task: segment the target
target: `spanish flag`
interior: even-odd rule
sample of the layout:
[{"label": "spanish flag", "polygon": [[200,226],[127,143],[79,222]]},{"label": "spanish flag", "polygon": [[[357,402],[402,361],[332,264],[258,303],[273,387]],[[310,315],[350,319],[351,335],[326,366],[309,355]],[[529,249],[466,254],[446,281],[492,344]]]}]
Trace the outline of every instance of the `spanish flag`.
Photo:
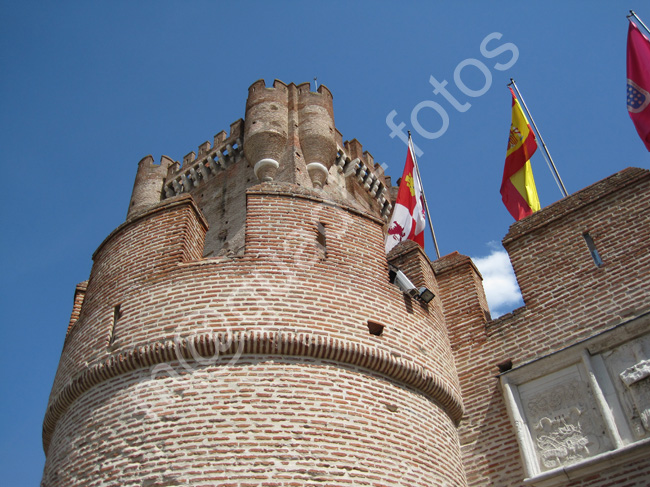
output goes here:
[{"label": "spanish flag", "polygon": [[537,147],[535,136],[511,87],[510,89],[512,96],[512,121],[510,130],[505,164],[502,183],[500,191],[504,203],[508,211],[517,221],[541,209],[534,180],[530,160]]}]

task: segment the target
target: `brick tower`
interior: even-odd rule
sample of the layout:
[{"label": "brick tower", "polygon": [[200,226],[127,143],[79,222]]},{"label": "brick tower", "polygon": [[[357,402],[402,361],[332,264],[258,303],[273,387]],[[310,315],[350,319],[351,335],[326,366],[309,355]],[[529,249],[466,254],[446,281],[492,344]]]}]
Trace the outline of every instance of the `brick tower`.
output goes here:
[{"label": "brick tower", "polygon": [[271,88],[260,79],[249,88],[245,118],[183,158],[182,164],[164,156],[158,165],[150,155],[140,161],[126,219],[95,250],[90,278],[76,288],[73,311],[44,421],[43,438],[46,457],[43,486],[307,486],[466,486],[457,428],[464,409],[440,298],[427,304],[414,300],[389,281],[389,265],[401,269],[415,285],[439,292],[432,265],[417,245],[401,244],[385,258],[384,227],[396,189],[357,140],[345,141],[335,127],[331,92],[323,86],[313,93],[308,83],[297,85],[275,81]]}]

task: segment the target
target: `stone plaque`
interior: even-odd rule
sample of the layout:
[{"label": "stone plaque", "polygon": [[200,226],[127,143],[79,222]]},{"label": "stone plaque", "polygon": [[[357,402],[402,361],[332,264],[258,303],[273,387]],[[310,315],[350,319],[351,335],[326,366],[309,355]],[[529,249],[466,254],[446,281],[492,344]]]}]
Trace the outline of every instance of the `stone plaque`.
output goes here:
[{"label": "stone plaque", "polygon": [[587,382],[579,365],[574,365],[559,371],[528,382],[519,386],[519,394],[541,472],[575,463],[613,448],[606,434],[604,425]]}]

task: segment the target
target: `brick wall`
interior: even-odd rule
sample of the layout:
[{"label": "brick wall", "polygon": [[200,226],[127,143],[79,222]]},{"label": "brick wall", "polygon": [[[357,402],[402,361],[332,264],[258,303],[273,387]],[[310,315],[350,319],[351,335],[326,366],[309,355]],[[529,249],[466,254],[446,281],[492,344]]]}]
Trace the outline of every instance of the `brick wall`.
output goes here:
[{"label": "brick wall", "polygon": [[53,439],[44,476],[44,485],[125,486],[243,486],[320,485],[381,486],[394,485],[455,487],[464,483],[460,457],[449,453],[449,444],[458,446],[455,428],[449,417],[416,390],[378,376],[370,370],[318,359],[287,359],[272,355],[244,356],[233,363],[224,362],[217,365],[172,364],[152,377],[151,369],[140,369],[103,382],[81,397],[61,418]]},{"label": "brick wall", "polygon": [[258,183],[252,168],[244,159],[238,162],[231,164],[194,190],[191,193],[209,224],[204,252],[204,256],[212,256],[234,254],[241,255],[244,251],[246,212],[246,190]]},{"label": "brick wall", "polygon": [[[212,485],[232,476],[232,485],[310,485],[313,480],[334,485],[431,485],[432,479],[448,479],[440,485],[464,485],[455,423],[462,417],[460,390],[439,299],[425,305],[413,301],[389,282],[383,239],[383,221],[358,210],[323,199],[322,193],[283,183],[268,183],[247,190],[246,251],[241,257],[201,258],[205,224],[189,196],[157,207],[116,230],[97,251],[81,312],[66,341],[45,421],[44,439],[47,456],[43,485],[141,485],[180,485],[190,478],[193,485]],[[184,374],[188,390],[174,395],[173,404],[156,403],[151,408],[160,421],[152,424],[125,402],[125,397],[158,400],[156,370],[175,376],[173,371]],[[298,452],[299,464],[282,463],[286,443]],[[369,322],[384,326],[381,335],[370,334]],[[286,397],[273,399],[273,389],[288,390]],[[227,363],[206,365],[216,353]],[[404,256],[405,268],[421,266],[422,255],[415,266]],[[426,279],[435,287],[435,278],[429,267]],[[319,240],[319,224],[324,229],[325,241]]]},{"label": "brick wall", "polygon": [[[482,289],[473,287],[472,271],[445,276],[447,258],[443,258],[438,278],[453,349],[456,359],[466,412],[459,431],[468,484],[472,486],[522,486],[524,476],[513,427],[508,418],[497,378],[498,364],[511,360],[515,367],[546,355],[613,327],[625,319],[642,313],[650,307],[650,254],[647,243],[650,239],[650,172],[638,169],[628,169],[572,195],[513,225],[503,243],[508,250],[526,306],[493,321],[483,319]],[[577,486],[645,486],[650,475],[650,462],[644,460],[564,485]],[[586,231],[592,236],[604,262],[600,268],[595,265],[583,237]]]},{"label": "brick wall", "polygon": [[66,337],[79,317],[83,301],[87,287],[88,282],[84,281],[76,286],[74,295],[73,304],[73,308],[71,314],[70,320],[66,334]]},{"label": "brick wall", "polygon": [[[149,281],[164,278],[166,272],[183,262],[199,258],[201,254],[206,225],[191,197],[185,196],[161,204],[118,227],[100,246],[93,256],[94,262],[87,285],[76,294],[75,305],[82,303],[80,310],[73,309],[71,320],[47,410],[58,407],[56,398],[75,377],[79,378],[88,369],[89,365],[107,359],[114,348],[113,340],[116,336],[119,342],[120,322],[128,309],[124,305],[132,295],[134,289]],[[51,423],[52,411],[47,411],[44,429],[44,440],[47,444]],[[114,327],[116,306],[120,305],[120,316]]]}]

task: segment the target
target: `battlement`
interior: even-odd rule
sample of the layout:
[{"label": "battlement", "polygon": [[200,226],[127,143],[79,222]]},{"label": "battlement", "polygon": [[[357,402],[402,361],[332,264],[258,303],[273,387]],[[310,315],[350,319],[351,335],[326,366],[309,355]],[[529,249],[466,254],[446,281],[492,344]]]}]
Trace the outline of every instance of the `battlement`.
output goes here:
[{"label": "battlement", "polygon": [[[354,177],[363,187],[379,204],[381,216],[386,222],[391,214],[393,206],[389,198],[386,197],[386,191],[388,186],[383,178],[383,169],[378,164],[374,164],[374,160],[369,152],[365,152],[359,157],[359,152],[353,149],[362,145],[354,138],[352,142],[348,141],[345,142],[345,149],[340,146],[337,147],[337,154],[336,163],[337,171],[346,178],[350,177]],[[349,150],[353,155],[347,155]]]},{"label": "battlement", "polygon": [[391,216],[393,195],[389,178],[384,175],[383,169],[357,139],[345,140],[334,124],[331,92],[323,84],[314,92],[310,90],[310,83],[288,84],[276,79],[271,87],[266,87],[264,80],[258,80],[249,87],[245,118],[232,122],[229,134],[224,131],[217,133],[212,141],[205,141],[184,156],[181,163],[163,155],[158,166],[150,155],[140,160],[127,220],[164,200],[184,194],[192,195],[208,220],[210,229],[206,237],[205,255],[240,254],[244,251],[244,227],[247,189],[260,183],[283,182],[325,193],[330,199],[358,208],[386,221]]},{"label": "battlement", "polygon": [[182,166],[177,162],[169,167],[165,182],[163,199],[173,197],[190,191],[229,166],[238,162],[242,157],[243,151],[242,138],[244,121],[240,119],[230,125],[230,133],[229,137],[224,130],[214,136],[214,144],[213,148],[208,140],[198,147],[198,158],[194,150],[184,157]]},{"label": "battlement", "polygon": [[[219,172],[243,159],[243,146],[241,135],[244,120],[240,119],[232,124],[229,137],[224,130],[215,136],[213,148],[208,140],[198,147],[198,155],[193,150],[183,158],[183,163],[173,161],[165,155],[162,159],[170,161],[162,199],[173,197],[193,190]],[[336,165],[337,171],[345,177],[355,177],[367,192],[378,201],[382,218],[387,219],[392,211],[392,204],[386,196],[390,183],[390,178],[385,178],[382,166],[374,162],[373,156],[367,151],[363,151],[361,143],[356,139],[343,142],[341,133],[337,130],[337,146]],[[138,164],[142,164],[146,160],[148,164],[156,166],[150,154]]]},{"label": "battlement", "polygon": [[[182,163],[163,155],[159,166],[149,155],[140,162],[127,219],[164,200],[184,194],[192,194],[205,212],[211,227],[206,242],[206,255],[228,251],[242,252],[243,246],[243,217],[239,214],[245,206],[245,190],[259,182],[286,182],[328,193],[333,199],[357,206],[387,221],[392,210],[390,178],[385,177],[382,167],[374,162],[373,156],[355,139],[345,141],[334,125],[332,94],[324,84],[315,91],[310,90],[310,83],[288,84],[276,79],[271,87],[267,87],[264,80],[258,80],[249,87],[245,118],[231,123],[229,135],[224,130],[215,135],[213,141],[205,141],[182,158]],[[225,191],[229,194],[228,199],[234,206],[223,211]],[[217,216],[211,208],[222,207]]]},{"label": "battlement", "polygon": [[265,79],[260,79],[251,84],[248,90],[249,94],[249,100],[256,100],[260,97],[268,98],[268,95],[281,93],[284,94],[288,93],[291,88],[295,88],[300,96],[308,94],[313,95],[321,95],[326,99],[331,101],[333,98],[331,91],[324,85],[319,85],[316,91],[311,91],[311,82],[304,82],[297,85],[293,83],[287,84],[278,79],[274,79],[272,87],[266,87]]},{"label": "battlement", "polygon": [[248,89],[249,97],[250,100],[255,93],[259,93],[261,90],[266,89],[268,94],[273,90],[278,89],[278,91],[287,93],[288,85],[280,80],[275,79],[271,87],[266,87],[265,79],[260,79],[250,85]]}]

